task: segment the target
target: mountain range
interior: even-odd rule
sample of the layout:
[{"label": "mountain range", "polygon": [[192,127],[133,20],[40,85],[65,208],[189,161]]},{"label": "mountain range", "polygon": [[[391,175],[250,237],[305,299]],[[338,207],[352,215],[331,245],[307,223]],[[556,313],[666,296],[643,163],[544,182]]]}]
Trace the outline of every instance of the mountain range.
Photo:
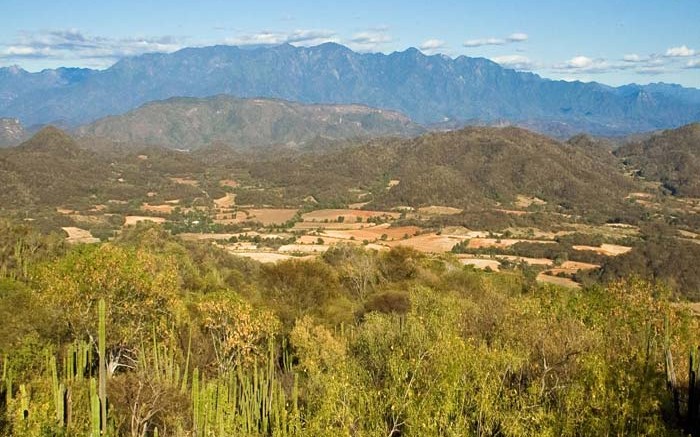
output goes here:
[{"label": "mountain range", "polygon": [[241,98],[270,98],[317,104],[358,104],[404,113],[415,122],[425,125],[513,124],[526,126],[563,137],[579,132],[601,135],[619,135],[677,127],[700,119],[700,90],[665,84],[629,85],[615,88],[601,84],[547,80],[535,74],[508,69],[484,58],[428,56],[413,48],[389,54],[356,52],[334,42],[313,47],[280,46],[248,48],[217,46],[185,49],[169,54],[149,54],[123,59],[105,70],[62,68],[33,73],[14,67],[0,68],[0,117],[19,118],[24,125],[51,123],[74,127],[92,122],[102,117],[124,113],[151,101],[179,97],[203,97],[225,94]]}]

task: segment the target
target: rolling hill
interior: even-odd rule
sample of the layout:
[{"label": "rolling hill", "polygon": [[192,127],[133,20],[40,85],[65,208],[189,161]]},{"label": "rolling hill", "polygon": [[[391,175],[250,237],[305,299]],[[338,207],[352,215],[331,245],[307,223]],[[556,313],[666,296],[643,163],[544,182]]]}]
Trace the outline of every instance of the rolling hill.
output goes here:
[{"label": "rolling hill", "polygon": [[[445,205],[469,208],[506,208],[514,203],[518,195],[537,197],[556,207],[578,212],[613,211],[623,203],[623,199],[635,186],[632,179],[624,176],[617,160],[610,153],[599,148],[562,143],[519,128],[499,128],[473,127],[451,132],[431,133],[412,139],[384,139],[323,154],[307,154],[293,158],[258,160],[251,164],[251,175],[285,189],[288,197],[312,195],[319,200],[330,202],[347,199],[348,190],[359,187],[373,192],[371,205],[378,207]],[[391,179],[398,180],[399,184],[387,190],[386,182]]]},{"label": "rolling hill", "polygon": [[201,190],[174,182],[168,177],[183,174],[197,174],[204,171],[204,165],[184,153],[155,147],[124,148],[105,145],[95,151],[86,149],[83,145],[62,130],[50,126],[42,129],[28,140],[17,146],[0,150],[0,206],[0,210],[16,210],[25,211],[34,208],[55,207],[69,204],[80,205],[92,205],[113,200],[123,203],[148,199],[148,193],[156,190],[164,196],[184,198],[201,195]]},{"label": "rolling hill", "polygon": [[104,118],[78,130],[78,134],[102,137],[125,143],[152,144],[178,149],[195,149],[214,143],[226,143],[237,149],[281,145],[292,147],[301,147],[319,140],[363,139],[382,136],[411,136],[423,132],[422,128],[403,115],[392,111],[384,111],[357,105],[307,105],[279,100],[255,99],[240,99],[222,95],[210,98],[176,98],[150,103],[123,115]]},{"label": "rolling hill", "polygon": [[698,90],[662,84],[644,86],[632,85],[615,88],[596,83],[571,82],[547,80],[535,74],[506,69],[487,59],[438,55],[427,56],[413,48],[387,55],[378,53],[357,53],[341,45],[327,43],[314,47],[295,47],[290,45],[250,48],[223,46],[184,49],[171,54],[150,54],[123,59],[105,70],[61,69],[30,73],[16,67],[0,68],[0,116],[17,117],[26,125],[59,121],[75,125],[86,124],[104,116],[121,114],[149,102],[179,96],[200,97],[227,94],[242,98],[277,98],[305,103],[342,104],[359,104],[402,112],[420,124],[505,121],[563,135],[584,131],[592,134],[615,135],[677,127],[700,119],[700,99]]},{"label": "rolling hill", "polygon": [[630,143],[617,150],[616,154],[641,176],[648,180],[661,182],[665,188],[675,195],[694,197],[700,197],[700,123],[694,123],[680,128],[657,133],[644,140]]}]

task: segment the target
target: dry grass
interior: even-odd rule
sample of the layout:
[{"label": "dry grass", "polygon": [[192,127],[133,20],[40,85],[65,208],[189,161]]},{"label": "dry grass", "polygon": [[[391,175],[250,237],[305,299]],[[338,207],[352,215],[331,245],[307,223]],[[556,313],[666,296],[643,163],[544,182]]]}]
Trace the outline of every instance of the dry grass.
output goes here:
[{"label": "dry grass", "polygon": [[296,222],[293,228],[294,231],[306,231],[319,229],[326,230],[347,230],[360,229],[368,227],[368,224],[363,222],[361,223],[343,223],[331,222],[327,223],[319,222]]},{"label": "dry grass", "polygon": [[184,177],[170,177],[169,180],[176,183],[185,185],[194,186],[198,186],[198,181],[192,178]]},{"label": "dry grass", "polygon": [[417,226],[391,227],[387,224],[382,225],[372,226],[354,230],[328,230],[324,231],[323,235],[328,237],[349,240],[353,239],[361,241],[366,240],[371,241],[380,240],[382,236],[386,236],[386,241],[402,240],[406,236],[412,237],[421,231]]},{"label": "dry grass", "polygon": [[554,241],[542,240],[512,239],[481,238],[480,238],[473,238],[469,240],[468,247],[476,249],[481,248],[487,248],[491,247],[500,248],[506,248],[520,242],[526,242],[542,244],[554,244]]},{"label": "dry grass", "polygon": [[216,240],[228,240],[233,237],[237,235],[232,233],[182,233],[177,235],[182,239],[188,241]]},{"label": "dry grass", "polygon": [[532,258],[524,257],[509,255],[494,255],[498,259],[502,259],[517,263],[523,262],[530,265],[549,266],[553,264],[553,261],[547,258]]},{"label": "dry grass", "polygon": [[603,244],[599,247],[578,245],[576,246],[572,246],[574,250],[585,251],[593,251],[601,255],[608,256],[616,256],[624,254],[632,250],[632,248],[627,246],[623,246],[610,244]]},{"label": "dry grass", "polygon": [[139,222],[151,222],[159,224],[165,223],[166,219],[160,217],[140,216],[126,216],[124,226],[129,226],[134,225]]},{"label": "dry grass", "polygon": [[595,269],[600,267],[600,265],[590,263],[571,261],[564,261],[560,266],[560,268],[576,272],[576,271],[581,270],[590,270]]},{"label": "dry grass", "polygon": [[214,202],[217,208],[222,209],[227,209],[232,208],[235,204],[235,202],[236,194],[232,193],[227,193],[226,195],[218,199],[215,199]]},{"label": "dry grass", "polygon": [[309,245],[318,244],[319,238],[321,238],[323,242],[322,244],[327,244],[329,245],[346,243],[358,245],[361,244],[361,241],[330,237],[325,235],[319,236],[309,235],[305,235],[297,238],[296,243],[297,244]]},{"label": "dry grass", "polygon": [[473,266],[478,269],[484,270],[488,268],[494,271],[499,271],[501,265],[499,261],[494,259],[474,258],[459,258],[460,263],[464,265],[469,265]]},{"label": "dry grass", "polygon": [[581,288],[580,284],[568,278],[553,276],[543,273],[537,274],[536,280],[539,282],[547,283],[563,287],[570,288]]},{"label": "dry grass", "polygon": [[495,211],[500,212],[511,215],[519,216],[523,216],[529,214],[529,212],[527,211],[516,210],[504,209],[492,209]]},{"label": "dry grass", "polygon": [[386,244],[391,247],[402,246],[414,248],[415,250],[426,253],[443,253],[450,252],[453,247],[464,239],[459,237],[440,235],[432,233],[417,236],[403,240],[393,241],[387,242]]},{"label": "dry grass", "polygon": [[329,245],[309,244],[290,244],[288,245],[281,246],[278,250],[279,253],[322,253],[327,251],[330,247]]},{"label": "dry grass", "polygon": [[[280,225],[292,219],[298,211],[297,209],[284,209],[263,208],[259,209],[249,209],[245,210],[247,217],[243,221],[254,221],[262,223],[264,226],[275,225]],[[239,219],[239,215],[237,215],[237,219]]]},{"label": "dry grass", "polygon": [[86,243],[88,244],[93,243],[98,243],[100,240],[97,238],[92,237],[89,231],[76,227],[62,227],[62,229],[67,235],[66,242],[71,244]]},{"label": "dry grass", "polygon": [[222,187],[226,187],[235,188],[239,186],[239,184],[236,180],[230,179],[223,179],[225,180],[221,180],[219,183]]},{"label": "dry grass", "polygon": [[632,192],[625,198],[630,199],[630,198],[635,199],[650,199],[654,198],[654,195],[650,194],[651,193],[637,192]]},{"label": "dry grass", "polygon": [[371,217],[384,217],[394,219],[398,218],[401,214],[394,212],[374,211],[350,209],[324,209],[322,210],[313,211],[302,215],[302,219],[306,222],[323,222],[326,220],[336,222],[338,221],[340,217],[344,217],[344,222],[348,222],[352,223],[356,222],[358,218],[365,220]]},{"label": "dry grass", "polygon": [[678,233],[682,236],[687,238],[694,239],[700,238],[700,234],[683,230],[678,230]]},{"label": "dry grass", "polygon": [[418,213],[426,215],[452,215],[461,213],[464,210],[457,208],[445,206],[438,206],[430,205],[432,206],[422,207],[418,208]]},{"label": "dry grass", "polygon": [[370,203],[368,202],[361,202],[357,203],[350,204],[347,206],[351,209],[360,209]]},{"label": "dry grass", "polygon": [[275,263],[292,259],[299,260],[307,260],[314,259],[317,257],[315,255],[305,256],[295,256],[284,254],[277,253],[273,252],[231,252],[232,254],[237,256],[249,258],[262,263]]},{"label": "dry grass", "polygon": [[532,205],[545,205],[547,202],[543,200],[536,197],[530,197],[523,195],[517,195],[516,199],[515,206],[519,208],[526,208]]},{"label": "dry grass", "polygon": [[157,213],[168,214],[172,213],[175,208],[172,204],[153,205],[146,203],[141,206],[141,210],[145,211]]}]

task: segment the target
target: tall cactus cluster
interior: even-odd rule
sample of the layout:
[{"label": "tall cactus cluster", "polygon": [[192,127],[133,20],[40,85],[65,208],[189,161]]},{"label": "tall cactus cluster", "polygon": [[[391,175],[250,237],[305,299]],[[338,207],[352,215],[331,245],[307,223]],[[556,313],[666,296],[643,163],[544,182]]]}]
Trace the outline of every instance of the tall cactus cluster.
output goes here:
[{"label": "tall cactus cluster", "polygon": [[[182,436],[216,436],[239,435],[292,436],[301,434],[301,417],[299,403],[297,376],[292,368],[290,357],[284,352],[281,360],[283,369],[277,369],[277,346],[270,341],[267,356],[261,362],[245,368],[238,367],[215,376],[191,367],[191,335],[186,357],[179,356],[175,347],[159,342],[155,331],[151,342],[142,345],[137,356],[135,368],[130,370],[137,373],[141,379],[173,389],[190,401],[191,422],[174,429],[162,430],[149,418],[132,418],[131,435],[156,436],[160,434]],[[98,345],[77,341],[67,346],[57,355],[53,350],[45,349],[44,386],[24,384],[15,386],[10,358],[4,356],[0,393],[4,398],[5,409],[12,412],[12,430],[19,435],[35,435],[50,429],[52,435],[85,435],[93,437],[119,435],[118,425],[109,407],[109,394],[107,380],[107,352],[106,305],[102,300],[98,307]]]},{"label": "tall cactus cluster", "polygon": [[298,404],[298,380],[294,374],[294,385],[288,397],[275,367],[274,345],[270,343],[267,364],[261,367],[256,366],[246,371],[239,368],[208,381],[201,377],[196,369],[193,373],[192,388],[193,426],[196,435],[264,435],[287,436],[297,435],[301,430],[301,421]]}]

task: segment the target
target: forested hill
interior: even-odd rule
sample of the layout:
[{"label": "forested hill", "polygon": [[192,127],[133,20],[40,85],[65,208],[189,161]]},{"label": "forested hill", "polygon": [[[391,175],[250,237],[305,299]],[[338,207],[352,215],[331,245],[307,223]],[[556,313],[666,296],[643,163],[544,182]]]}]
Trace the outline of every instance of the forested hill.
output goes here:
[{"label": "forested hill", "polygon": [[467,207],[509,205],[520,195],[539,197],[554,206],[560,205],[567,209],[592,211],[616,208],[635,185],[633,179],[623,176],[616,159],[610,152],[563,143],[519,128],[466,128],[458,131],[428,134],[412,139],[386,139],[323,154],[301,155],[293,159],[268,157],[251,164],[251,175],[285,188],[289,196],[314,194],[318,199],[329,200],[358,185],[368,187],[380,180],[397,180],[398,184],[389,188],[374,189],[373,206],[392,207],[404,205],[421,206],[436,204]]},{"label": "forested hill", "polygon": [[61,121],[74,125],[89,123],[104,116],[121,114],[148,102],[178,96],[204,97],[223,93],[239,97],[279,98],[306,103],[360,104],[403,112],[421,124],[473,121],[490,122],[500,120],[522,124],[546,131],[568,132],[585,131],[595,134],[614,135],[676,127],[700,119],[700,90],[662,84],[645,86],[633,85],[615,88],[596,83],[556,81],[544,79],[537,75],[504,68],[487,59],[438,55],[428,56],[413,48],[387,55],[379,53],[357,53],[339,44],[327,43],[313,47],[297,47],[285,45],[247,49],[230,46],[187,48],[171,54],[150,54],[124,59],[105,70],[70,69],[64,68],[33,73],[14,67],[0,69],[0,117],[18,117],[25,125]]},{"label": "forested hill", "polygon": [[194,149],[217,142],[228,144],[237,149],[257,148],[266,146],[301,147],[318,140],[364,139],[382,136],[414,136],[425,130],[400,113],[380,110],[358,105],[306,105],[280,100],[258,99],[240,99],[221,95],[210,98],[176,98],[150,103],[120,116],[108,117],[79,129],[78,134],[103,137],[126,143],[151,144],[180,149]]},{"label": "forested hill", "polygon": [[641,176],[649,180],[661,182],[672,194],[694,197],[700,197],[700,123],[696,123],[673,130],[669,130],[655,134],[644,140],[625,145],[616,152],[634,170]]}]

